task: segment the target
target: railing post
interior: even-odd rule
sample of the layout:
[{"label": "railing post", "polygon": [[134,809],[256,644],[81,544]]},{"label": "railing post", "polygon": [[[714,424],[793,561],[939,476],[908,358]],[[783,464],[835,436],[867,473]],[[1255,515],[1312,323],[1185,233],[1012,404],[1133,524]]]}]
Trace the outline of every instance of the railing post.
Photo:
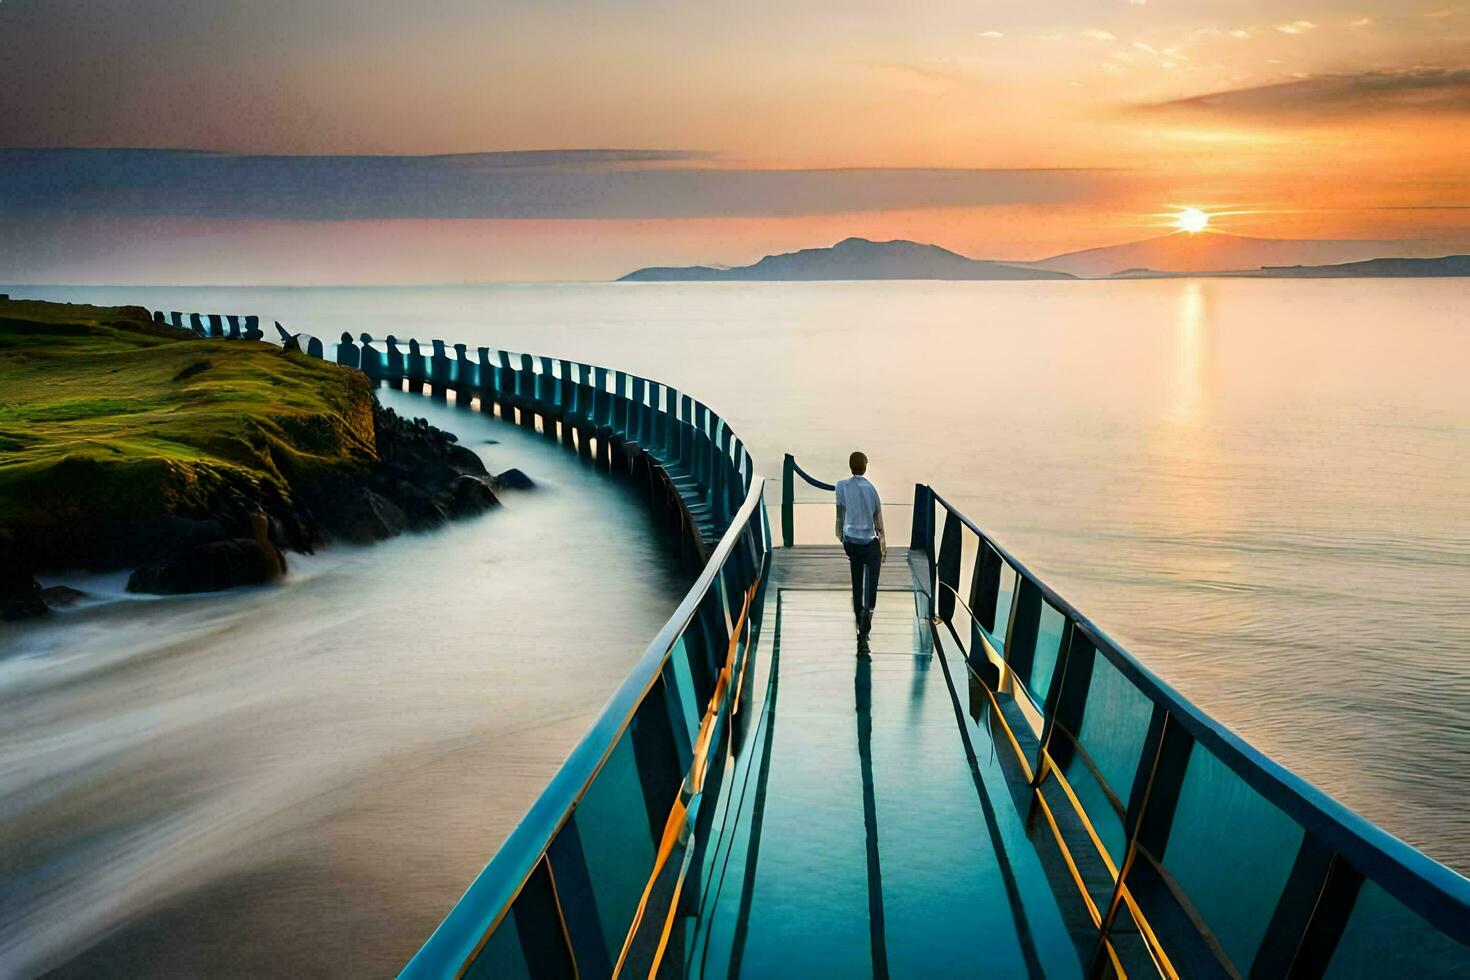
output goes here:
[{"label": "railing post", "polygon": [[789,548],[793,546],[794,530],[794,458],[792,454],[786,453],[783,461],[781,517],[782,539],[782,547]]},{"label": "railing post", "polygon": [[928,554],[932,551],[932,491],[927,485],[915,484],[910,549]]},{"label": "railing post", "polygon": [[937,564],[934,553],[933,504],[933,492],[929,486],[916,483],[915,487],[911,533],[910,550],[920,552],[925,555],[928,574],[926,585],[927,614],[931,620],[936,616]]}]

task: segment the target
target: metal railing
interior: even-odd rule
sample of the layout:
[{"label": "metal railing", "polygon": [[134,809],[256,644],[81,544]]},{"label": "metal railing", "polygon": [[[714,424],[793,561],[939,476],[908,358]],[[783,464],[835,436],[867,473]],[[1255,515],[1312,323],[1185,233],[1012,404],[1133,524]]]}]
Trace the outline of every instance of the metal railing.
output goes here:
[{"label": "metal railing", "polygon": [[394,386],[457,393],[510,407],[525,421],[537,416],[594,439],[601,435],[599,451],[606,451],[611,436],[647,451],[662,463],[672,464],[706,490],[718,533],[728,524],[755,479],[754,464],[744,444],[723,419],[703,403],[667,385],[626,372],[566,359],[478,347],[472,355],[465,344],[446,345],[442,340],[429,341],[429,352],[415,338],[402,342],[391,335],[378,342],[365,333],[356,341],[345,332],[335,349],[336,362],[363,370],[371,379]]},{"label": "metal railing", "polygon": [[[802,506],[827,508],[829,519],[833,514],[834,499],[828,495],[835,491],[835,484],[828,483],[810,474],[798,464],[792,454],[786,453],[783,461],[781,507],[781,545],[787,548],[797,546],[801,533],[796,516],[796,508]],[[890,540],[903,538],[895,531],[902,527],[902,515],[910,511],[911,504],[885,502],[882,506]],[[801,499],[797,494],[798,476],[802,484],[822,492],[819,499]],[[824,524],[820,540],[824,545],[836,539],[832,533],[833,525],[829,522]],[[900,519],[897,525],[887,518],[898,510]]]},{"label": "metal railing", "polygon": [[[1470,881],[1368,822],[1251,747],[1172,689],[928,485],[914,493],[909,560],[927,560],[926,588],[937,640],[945,633],[964,657],[983,712],[999,724],[1012,750],[1031,815],[1046,822],[1036,846],[1054,846],[1095,932],[1092,972],[1124,974],[1144,968],[1166,976],[1470,976]],[[343,335],[334,357],[386,383],[476,395],[590,434],[604,445],[614,436],[694,475],[727,526],[697,581],[528,814],[406,969],[405,977],[652,974],[659,968],[689,869],[708,834],[714,808],[700,805],[720,781],[746,712],[740,711],[759,621],[772,545],[762,487],[743,443],[706,407],[657,382],[583,363],[478,348],[408,345]],[[787,456],[783,467],[782,542],[794,544],[795,477],[830,492]],[[321,341],[296,334],[303,350],[321,355]]]},{"label": "metal railing", "polygon": [[916,488],[911,548],[928,556],[935,621],[963,652],[1029,783],[1030,807],[1043,818],[1097,932],[1095,971],[1122,973],[1151,966],[1164,976],[1470,976],[1470,881],[1370,823],[1259,752],[1173,690],[941,496],[922,484]]},{"label": "metal railing", "polygon": [[[716,539],[694,584],[531,809],[403,971],[404,977],[653,974],[662,959],[684,881],[714,819],[713,807],[701,807],[707,791],[718,790],[738,738],[752,652],[756,647],[772,543],[763,486],[746,447],[721,418],[697,400],[652,380],[595,365],[527,354],[429,341],[430,353],[418,342],[344,335],[331,354],[338,363],[360,369],[377,383],[498,404],[516,420],[576,434],[603,455],[616,442],[681,480],[683,506],[709,510]],[[253,340],[237,329],[215,329],[239,318],[189,315],[200,336]],[[327,349],[318,338],[276,326],[284,342],[294,342],[309,356],[324,357]]]},{"label": "metal railing", "polygon": [[172,325],[177,328],[191,330],[201,337],[214,338],[260,340],[265,337],[259,326],[259,317],[252,315],[229,315],[170,312],[167,316],[161,311],[154,311],[152,315],[155,323]]},{"label": "metal railing", "polygon": [[402,973],[406,977],[438,978],[471,972],[486,976],[651,975],[656,971],[690,863],[708,829],[711,811],[700,807],[706,792],[719,786],[744,691],[763,595],[770,543],[760,480],[753,484],[701,576],[524,819]]}]

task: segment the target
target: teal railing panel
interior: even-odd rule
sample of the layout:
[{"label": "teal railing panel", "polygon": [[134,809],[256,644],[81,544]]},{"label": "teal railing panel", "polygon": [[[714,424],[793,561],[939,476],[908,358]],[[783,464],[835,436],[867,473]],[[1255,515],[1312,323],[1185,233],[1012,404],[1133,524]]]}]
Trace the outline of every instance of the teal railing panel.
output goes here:
[{"label": "teal railing panel", "polygon": [[[671,832],[685,854],[693,842],[687,837],[706,785],[699,781],[726,732],[735,689],[729,675],[741,672],[751,623],[750,595],[764,583],[764,563],[752,572],[733,560],[743,548],[764,556],[770,552],[763,525],[762,486],[756,482],[697,582],[520,824],[403,972],[403,977],[444,977],[475,967],[484,950],[503,960],[506,930],[516,930],[519,954],[535,977],[554,972],[570,953],[584,975],[607,975],[624,950],[642,894],[655,874],[660,849]],[[561,894],[556,908],[537,906],[534,894],[523,911],[522,890],[544,864]],[[687,726],[694,717],[702,719],[688,770],[676,773],[682,740],[676,735],[671,715]],[[553,924],[567,927],[566,937],[543,948],[539,942],[556,930],[527,930],[528,916],[553,916]],[[668,909],[643,908],[644,928],[661,923]],[[712,702],[701,701],[699,688],[708,689]],[[733,646],[739,657],[721,663]],[[664,868],[675,858],[672,851],[663,855]]]},{"label": "teal railing panel", "polygon": [[[1361,975],[1375,961],[1357,954],[1375,945],[1408,976],[1470,976],[1470,881],[1373,825],[1265,756],[1182,697],[942,497],[921,486],[915,501],[933,500],[939,520],[915,521],[913,543],[938,567],[936,611],[982,682],[1023,699],[1038,716],[1032,736],[1041,742],[1029,762],[1036,799],[1058,819],[1046,787],[1055,779],[1095,846],[1068,849],[1068,859],[1114,881],[1111,901],[1098,904],[1100,956],[1118,956],[1111,941],[1142,926],[1148,963],[1166,975]],[[954,526],[975,538],[969,569],[954,569]]]}]

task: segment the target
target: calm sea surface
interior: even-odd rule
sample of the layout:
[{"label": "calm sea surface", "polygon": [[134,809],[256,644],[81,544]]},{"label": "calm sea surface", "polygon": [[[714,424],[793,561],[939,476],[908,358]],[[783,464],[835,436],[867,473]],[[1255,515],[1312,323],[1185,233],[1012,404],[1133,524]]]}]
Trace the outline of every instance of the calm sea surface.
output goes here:
[{"label": "calm sea surface", "polygon": [[[1262,749],[1383,826],[1465,873],[1470,864],[1470,387],[1470,281],[1177,281],[1102,283],[626,284],[364,289],[5,288],[17,296],[259,315],[331,340],[345,330],[517,349],[621,366],[694,392],[728,418],[769,476],[789,450],[816,474],[838,475],[849,449],[861,447],[899,525],[915,481],[931,483],[1171,683]],[[0,635],[0,962],[27,969],[67,962],[79,974],[110,967],[387,972],[409,954],[522,812],[677,599],[683,583],[665,568],[636,501],[548,445],[485,418],[438,407],[433,418],[482,451],[492,469],[516,464],[549,482],[545,494],[515,497],[502,512],[440,533],[297,560],[287,586],[226,597],[105,602]],[[825,530],[825,509],[802,510],[809,534]],[[391,394],[424,415],[428,402]]]}]

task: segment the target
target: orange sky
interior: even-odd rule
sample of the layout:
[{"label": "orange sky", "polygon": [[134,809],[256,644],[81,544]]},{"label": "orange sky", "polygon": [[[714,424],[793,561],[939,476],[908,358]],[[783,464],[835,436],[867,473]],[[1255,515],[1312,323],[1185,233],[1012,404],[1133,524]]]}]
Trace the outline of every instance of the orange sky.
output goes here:
[{"label": "orange sky", "polygon": [[[746,262],[773,250],[830,243],[848,235],[926,239],[981,257],[1028,258],[1153,235],[1170,204],[1226,211],[1217,227],[1265,237],[1427,240],[1450,250],[1470,241],[1470,4],[1369,1],[1346,3],[1228,0],[1059,0],[1050,4],[755,1],[739,6],[685,2],[485,4],[477,0],[258,2],[247,6],[118,0],[82,7],[72,3],[0,3],[0,147],[175,147],[257,154],[427,154],[596,147],[645,147],[699,154],[661,167],[750,171],[819,168],[1085,168],[1108,176],[1064,196],[1011,190],[996,200],[914,208],[880,195],[839,212],[795,200],[676,216],[623,203],[615,217],[526,207],[514,219],[366,212],[352,223],[243,214],[200,224],[174,241],[139,240],[200,218],[168,210],[89,213],[85,194],[66,201],[66,222],[23,222],[43,247],[25,249],[16,229],[0,230],[0,280],[106,274],[252,281],[303,273],[341,279],[355,270],[397,281],[520,278],[602,278],[645,263]],[[303,241],[357,262],[307,255]],[[206,256],[181,244],[200,234],[211,244]]]}]

